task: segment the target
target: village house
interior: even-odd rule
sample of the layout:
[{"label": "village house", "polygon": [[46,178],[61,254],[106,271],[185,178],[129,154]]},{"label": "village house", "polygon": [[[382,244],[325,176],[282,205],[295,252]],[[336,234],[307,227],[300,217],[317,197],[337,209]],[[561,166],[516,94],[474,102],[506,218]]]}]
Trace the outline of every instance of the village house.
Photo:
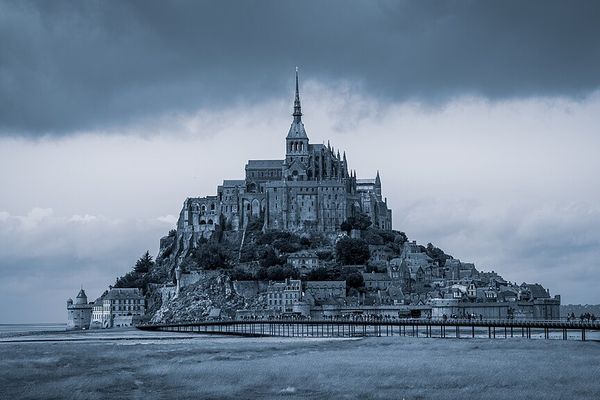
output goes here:
[{"label": "village house", "polygon": [[292,312],[293,308],[293,304],[301,299],[301,280],[287,279],[283,282],[276,282],[270,281],[267,290],[267,305],[269,309],[281,312]]},{"label": "village house", "polygon": [[319,267],[319,259],[315,252],[311,251],[301,251],[299,252],[290,254],[288,257],[287,262],[293,267],[300,270],[312,270]]},{"label": "village house", "polygon": [[346,280],[342,281],[307,281],[305,284],[305,290],[306,294],[312,295],[315,300],[320,301],[326,301],[333,298],[344,298],[346,295]]},{"label": "village house", "polygon": [[110,288],[110,290],[94,302],[92,314],[92,326],[103,328],[122,327],[133,326],[145,313],[145,299],[139,288]]}]

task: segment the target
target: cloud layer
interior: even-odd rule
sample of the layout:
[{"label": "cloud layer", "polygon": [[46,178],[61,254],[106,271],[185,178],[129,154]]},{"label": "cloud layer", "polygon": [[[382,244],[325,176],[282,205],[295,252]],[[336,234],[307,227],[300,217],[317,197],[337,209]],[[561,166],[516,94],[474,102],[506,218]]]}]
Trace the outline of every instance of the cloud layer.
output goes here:
[{"label": "cloud layer", "polygon": [[[332,145],[346,151],[350,166],[362,177],[372,177],[380,169],[384,192],[394,213],[394,226],[421,243],[431,242],[464,261],[475,262],[478,268],[495,270],[511,281],[539,282],[569,303],[599,303],[597,274],[600,255],[600,187],[595,184],[600,163],[597,153],[600,143],[595,122],[600,112],[600,95],[592,94],[584,101],[538,98],[493,102],[479,97],[461,97],[435,109],[415,102],[388,103],[347,84],[328,86],[315,81],[303,84],[303,118],[311,142],[331,141]],[[0,200],[0,312],[8,321],[64,321],[64,300],[75,295],[81,283],[94,299],[119,275],[124,274],[147,248],[155,255],[160,237],[170,230],[185,197],[213,194],[221,180],[243,178],[244,162],[249,159],[282,157],[290,116],[290,102],[269,100],[250,104],[238,104],[212,113],[204,109],[163,117],[158,125],[143,122],[128,127],[127,135],[105,130],[50,140],[0,139],[0,187],[7,188]],[[20,310],[10,306],[17,297],[24,299]]]},{"label": "cloud layer", "polygon": [[413,100],[440,105],[456,96],[473,95],[495,100],[519,97],[562,96],[582,99],[600,86],[600,48],[596,42],[600,34],[600,3],[581,0],[567,3],[563,1],[442,2],[436,1],[403,2],[387,1],[365,2],[330,1],[326,2],[236,1],[183,1],[167,5],[158,1],[99,2],[37,1],[3,2],[0,6],[0,135],[16,136],[60,135],[121,126],[147,117],[178,112],[194,112],[199,108],[216,109],[236,103],[288,97],[290,77],[295,65],[301,65],[303,76],[325,83],[353,82],[365,94],[387,101]]}]

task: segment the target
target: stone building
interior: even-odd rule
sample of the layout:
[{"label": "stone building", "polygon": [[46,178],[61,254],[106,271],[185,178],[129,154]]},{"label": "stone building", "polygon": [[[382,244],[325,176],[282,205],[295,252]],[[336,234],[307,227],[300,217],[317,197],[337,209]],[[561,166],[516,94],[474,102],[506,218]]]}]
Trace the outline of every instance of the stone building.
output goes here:
[{"label": "stone building", "polygon": [[299,301],[301,297],[301,280],[287,279],[283,282],[269,282],[269,285],[267,289],[267,305],[268,309],[277,311],[278,312],[292,312],[294,303]]},{"label": "stone building", "polygon": [[186,198],[177,223],[177,253],[182,254],[195,245],[201,237],[208,237],[216,230],[242,230],[251,222],[260,223],[264,229],[295,231],[310,230],[325,232],[335,232],[340,230],[340,223],[359,212],[365,213],[370,217],[374,226],[387,230],[392,230],[392,213],[382,195],[382,186],[379,171],[374,179],[357,179],[356,173],[349,170],[345,151],[342,155],[330,145],[310,143],[302,118],[297,72],[293,119],[285,139],[285,158],[277,160],[248,160],[245,169],[245,179],[225,180],[218,186],[216,196]]},{"label": "stone building", "polygon": [[109,291],[95,301],[93,305],[93,311],[92,326],[97,327],[106,328],[132,326],[145,314],[145,299],[139,288],[111,288]]},{"label": "stone building", "polygon": [[392,279],[388,275],[387,273],[380,273],[372,272],[370,273],[362,273],[365,288],[369,290],[386,290],[390,287],[392,283]]},{"label": "stone building", "polygon": [[319,260],[317,254],[313,251],[300,251],[289,255],[287,261],[291,266],[298,269],[302,269],[311,270],[319,267]]},{"label": "stone building", "polygon": [[88,304],[86,292],[82,288],[76,298],[75,303],[70,297],[67,301],[67,312],[68,316],[67,325],[67,329],[73,330],[76,329],[89,329],[91,321],[93,304]]},{"label": "stone building", "polygon": [[331,299],[340,298],[346,298],[346,280],[342,281],[307,281],[305,285],[305,290],[306,294],[310,294],[315,300],[320,301],[326,301]]}]

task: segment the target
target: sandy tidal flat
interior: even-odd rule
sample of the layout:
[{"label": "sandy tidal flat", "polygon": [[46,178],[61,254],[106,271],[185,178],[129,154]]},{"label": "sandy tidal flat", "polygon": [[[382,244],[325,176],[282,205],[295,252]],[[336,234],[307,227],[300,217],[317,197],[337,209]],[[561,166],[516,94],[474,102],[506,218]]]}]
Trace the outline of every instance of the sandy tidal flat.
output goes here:
[{"label": "sandy tidal flat", "polygon": [[72,334],[60,333],[0,339],[0,399],[151,399],[184,398],[205,399],[284,398],[437,399],[600,399],[600,343],[571,341],[511,339],[433,339],[401,337],[345,339],[251,338],[219,337],[184,334],[113,330]]}]

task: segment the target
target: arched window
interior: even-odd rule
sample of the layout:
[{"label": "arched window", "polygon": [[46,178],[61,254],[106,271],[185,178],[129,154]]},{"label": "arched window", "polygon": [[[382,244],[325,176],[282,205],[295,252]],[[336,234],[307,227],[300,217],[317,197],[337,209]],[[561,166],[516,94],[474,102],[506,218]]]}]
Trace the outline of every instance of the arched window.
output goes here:
[{"label": "arched window", "polygon": [[212,209],[210,210],[215,210],[215,205],[213,202],[210,207]]},{"label": "arched window", "polygon": [[206,211],[206,205],[202,204],[201,207],[201,211]]},{"label": "arched window", "polygon": [[205,225],[206,223],[206,221],[202,220],[198,223],[201,225]]},{"label": "arched window", "polygon": [[212,225],[213,224],[213,220],[211,219],[209,219],[208,222],[209,225]]}]

